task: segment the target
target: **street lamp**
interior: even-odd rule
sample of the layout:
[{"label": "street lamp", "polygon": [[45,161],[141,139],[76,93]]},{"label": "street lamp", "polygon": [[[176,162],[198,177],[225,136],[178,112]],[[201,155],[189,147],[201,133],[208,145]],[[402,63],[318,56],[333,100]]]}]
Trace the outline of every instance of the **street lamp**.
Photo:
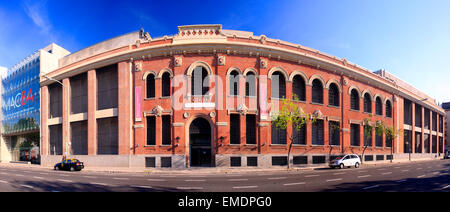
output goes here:
[{"label": "street lamp", "polygon": [[[50,77],[43,73],[40,74],[40,75],[47,79],[51,81],[57,82],[59,84],[63,87],[63,95],[65,95],[67,93],[66,97],[68,98],[69,96],[67,92],[68,92],[68,90],[66,86],[61,82],[51,77]],[[68,150],[68,154],[71,155],[71,142],[69,141],[67,142],[66,143],[66,153]],[[66,108],[67,114],[69,111],[69,106],[68,102],[70,101],[67,101]],[[64,118],[63,116],[63,120],[64,122]]]}]

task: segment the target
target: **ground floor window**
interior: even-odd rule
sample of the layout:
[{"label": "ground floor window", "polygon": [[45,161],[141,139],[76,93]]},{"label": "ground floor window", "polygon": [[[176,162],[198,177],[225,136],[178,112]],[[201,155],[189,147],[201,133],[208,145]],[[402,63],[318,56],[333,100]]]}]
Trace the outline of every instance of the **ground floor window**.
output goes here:
[{"label": "ground floor window", "polygon": [[87,121],[81,121],[77,122],[74,122],[70,123],[71,131],[71,144],[72,154],[77,155],[87,155],[88,153],[88,137],[87,132],[88,128],[87,125]]},{"label": "ground floor window", "polygon": [[50,155],[62,155],[62,124],[57,124],[59,125],[53,125],[49,126],[49,151]]},{"label": "ground floor window", "polygon": [[97,154],[100,155],[117,155],[118,153],[118,121],[117,117],[111,117],[113,118],[109,118],[97,119],[97,147],[98,145]]}]

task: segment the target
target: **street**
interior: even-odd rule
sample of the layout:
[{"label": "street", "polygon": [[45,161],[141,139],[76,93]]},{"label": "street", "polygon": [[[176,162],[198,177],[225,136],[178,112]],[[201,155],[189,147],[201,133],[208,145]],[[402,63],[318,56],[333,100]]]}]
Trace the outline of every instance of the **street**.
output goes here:
[{"label": "street", "polygon": [[191,192],[323,192],[346,191],[368,192],[379,191],[385,192],[390,191],[414,192],[427,191],[446,192],[450,191],[450,160],[435,160],[429,161],[372,165],[363,165],[359,168],[332,169],[326,168],[318,168],[314,170],[276,171],[259,171],[247,172],[241,171],[234,173],[172,173],[168,172],[160,173],[113,173],[89,171],[74,172],[62,171],[57,171],[47,168],[35,168],[0,166],[0,192],[7,192],[182,192],[186,191]]}]

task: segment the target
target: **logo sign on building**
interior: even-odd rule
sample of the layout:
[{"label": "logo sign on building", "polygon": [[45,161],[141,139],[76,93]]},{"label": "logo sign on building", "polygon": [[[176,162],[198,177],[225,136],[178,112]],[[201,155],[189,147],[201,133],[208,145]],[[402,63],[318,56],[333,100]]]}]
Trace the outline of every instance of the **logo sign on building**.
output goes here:
[{"label": "logo sign on building", "polygon": [[4,129],[3,133],[7,134],[18,133],[37,130],[39,129],[40,119],[40,107],[39,92],[40,88],[39,81],[39,60],[34,60],[9,73],[6,77],[2,79],[2,111],[3,115],[2,118],[3,129]]}]

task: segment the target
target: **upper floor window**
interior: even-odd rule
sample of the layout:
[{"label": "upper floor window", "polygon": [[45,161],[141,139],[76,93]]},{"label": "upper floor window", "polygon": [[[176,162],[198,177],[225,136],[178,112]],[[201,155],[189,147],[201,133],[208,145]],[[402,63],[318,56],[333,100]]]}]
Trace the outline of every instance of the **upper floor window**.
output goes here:
[{"label": "upper floor window", "polygon": [[306,101],[306,93],[305,82],[303,78],[299,75],[295,75],[293,79],[293,94],[295,94],[297,96],[298,100],[302,101]]},{"label": "upper floor window", "polygon": [[165,72],[162,76],[162,82],[161,86],[162,92],[162,97],[167,97],[171,95],[171,77],[169,72]]},{"label": "upper floor window", "polygon": [[153,74],[148,74],[147,78],[146,79],[146,98],[155,98],[155,75]]},{"label": "upper floor window", "polygon": [[280,72],[278,71],[274,73],[273,74],[271,77],[271,97],[274,98],[285,98],[286,96],[286,83],[284,75]]},{"label": "upper floor window", "polygon": [[314,79],[312,83],[312,102],[315,103],[323,104],[323,86],[320,80],[316,79]]},{"label": "upper floor window", "polygon": [[376,115],[380,115],[381,117],[382,113],[382,101],[380,97],[376,97]]},{"label": "upper floor window", "polygon": [[392,118],[392,106],[390,101],[386,101],[386,117]]},{"label": "upper floor window", "polygon": [[192,87],[191,94],[195,96],[207,95],[209,90],[209,83],[208,72],[204,67],[198,66],[193,71],[191,79],[191,83]]},{"label": "upper floor window", "polygon": [[360,100],[358,92],[356,89],[353,89],[351,92],[351,109],[354,110],[358,110],[358,112],[360,108],[359,105],[359,98]]},{"label": "upper floor window", "polygon": [[366,93],[364,96],[364,112],[368,113],[372,113],[372,103],[370,94]]},{"label": "upper floor window", "polygon": [[239,72],[235,70],[234,70],[230,73],[229,77],[230,95],[234,96],[238,96],[239,94]]},{"label": "upper floor window", "polygon": [[252,96],[252,97],[256,96],[256,77],[254,73],[252,72],[248,72],[246,76],[246,85],[245,83],[246,89],[246,96]]},{"label": "upper floor window", "polygon": [[329,105],[334,106],[338,106],[340,105],[339,96],[339,89],[336,84],[332,83],[329,88]]}]

